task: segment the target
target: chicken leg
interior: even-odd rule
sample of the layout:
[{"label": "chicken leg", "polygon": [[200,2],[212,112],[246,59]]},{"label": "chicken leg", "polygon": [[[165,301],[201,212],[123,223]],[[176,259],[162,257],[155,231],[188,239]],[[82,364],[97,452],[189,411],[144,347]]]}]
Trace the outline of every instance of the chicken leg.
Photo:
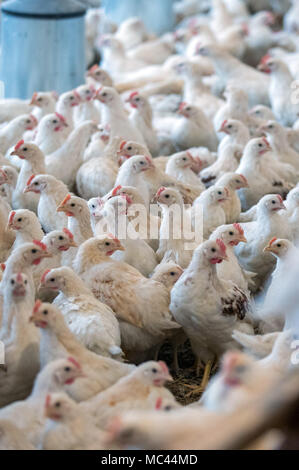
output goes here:
[{"label": "chicken leg", "polygon": [[[206,364],[202,380],[200,385],[198,386],[194,386],[188,385],[188,388],[192,388],[192,391],[187,394],[186,397],[190,396],[190,395],[203,393],[208,383],[210,376],[214,360],[209,360]],[[198,362],[197,364],[197,369],[198,367]]]}]

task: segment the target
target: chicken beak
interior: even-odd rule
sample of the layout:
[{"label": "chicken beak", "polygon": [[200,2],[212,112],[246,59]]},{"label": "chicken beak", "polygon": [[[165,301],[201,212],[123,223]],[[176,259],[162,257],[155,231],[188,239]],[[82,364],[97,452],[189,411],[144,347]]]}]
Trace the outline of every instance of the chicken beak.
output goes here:
[{"label": "chicken beak", "polygon": [[125,247],[124,249],[123,245],[120,244],[120,246],[119,244],[116,251],[125,251]]},{"label": "chicken beak", "polygon": [[166,381],[171,382],[175,381],[174,380],[171,374],[170,373],[165,377],[166,379]]},{"label": "chicken beak", "polygon": [[240,242],[247,243],[247,240],[245,236],[241,236],[239,239]]},{"label": "chicken beak", "polygon": [[282,204],[280,206],[281,210],[286,210],[287,209],[284,203],[280,203]]},{"label": "chicken beak", "polygon": [[70,240],[69,243],[69,247],[78,247],[78,246],[74,240]]},{"label": "chicken beak", "polygon": [[10,156],[18,156],[18,152],[15,150],[13,150],[10,154]]},{"label": "chicken beak", "polygon": [[267,245],[263,250],[263,252],[272,252],[272,248],[271,245]]},{"label": "chicken beak", "polygon": [[23,191],[23,193],[31,192],[32,190],[31,186],[26,186]]},{"label": "chicken beak", "polygon": [[40,257],[43,258],[51,258],[52,256],[52,254],[46,251],[42,252],[42,253]]},{"label": "chicken beak", "polygon": [[67,210],[65,206],[66,205],[61,204],[56,208],[56,212],[66,212]]}]

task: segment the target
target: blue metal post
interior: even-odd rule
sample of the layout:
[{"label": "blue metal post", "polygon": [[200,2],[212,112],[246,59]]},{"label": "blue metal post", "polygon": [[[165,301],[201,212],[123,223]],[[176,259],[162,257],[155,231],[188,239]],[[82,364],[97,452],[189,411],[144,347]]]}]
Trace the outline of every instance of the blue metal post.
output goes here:
[{"label": "blue metal post", "polygon": [[173,0],[103,0],[103,4],[105,7],[106,14],[114,21],[119,24],[126,19],[133,16],[141,18],[149,31],[159,34],[164,33],[173,29],[175,25],[175,17],[173,9]]},{"label": "blue metal post", "polygon": [[54,90],[61,93],[76,87],[84,82],[85,64],[85,24],[84,20],[85,10],[84,6],[74,0],[10,0],[2,4],[2,22],[1,26],[2,42],[2,52],[0,62],[0,80],[4,81],[5,91],[5,97],[29,98],[34,91],[41,91]]}]

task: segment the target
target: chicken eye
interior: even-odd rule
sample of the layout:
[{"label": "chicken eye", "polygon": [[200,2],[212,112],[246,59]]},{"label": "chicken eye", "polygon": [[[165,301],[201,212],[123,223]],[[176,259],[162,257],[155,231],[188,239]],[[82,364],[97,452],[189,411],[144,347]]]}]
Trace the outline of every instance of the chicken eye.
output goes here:
[{"label": "chicken eye", "polygon": [[222,195],[222,192],[220,191],[218,191],[218,195]]},{"label": "chicken eye", "polygon": [[27,118],[26,123],[30,124],[28,123],[30,123],[32,122],[28,119]]},{"label": "chicken eye", "polygon": [[70,100],[74,100],[74,96],[70,96]]},{"label": "chicken eye", "polygon": [[93,203],[91,206],[94,210],[96,207]]},{"label": "chicken eye", "polygon": [[171,411],[172,407],[169,405],[167,405],[164,409],[164,411]]},{"label": "chicken eye", "polygon": [[24,147],[22,150],[26,152],[28,149],[27,147]]},{"label": "chicken eye", "polygon": [[47,315],[48,314],[48,310],[44,310],[43,313],[43,315]]},{"label": "chicken eye", "polygon": [[272,125],[267,126],[270,128],[268,129],[273,129],[274,126]]},{"label": "chicken eye", "polygon": [[96,73],[96,74],[98,77],[101,73],[102,72],[98,70]]},{"label": "chicken eye", "polygon": [[159,371],[155,368],[152,368],[152,371],[154,374],[158,372]]},{"label": "chicken eye", "polygon": [[231,230],[229,233],[230,236],[233,236],[234,234]]},{"label": "chicken eye", "polygon": [[242,365],[237,366],[235,368],[235,372],[240,373],[242,373],[246,371],[246,366]]},{"label": "chicken eye", "polygon": [[107,246],[110,246],[110,242],[105,242],[106,247]]},{"label": "chicken eye", "polygon": [[67,367],[64,368],[65,373],[66,372],[70,372],[71,370],[71,368],[67,366]]},{"label": "chicken eye", "polygon": [[186,111],[190,111],[192,109],[190,107],[186,107],[185,109]]},{"label": "chicken eye", "polygon": [[274,204],[277,202],[274,200],[271,201],[273,205]]},{"label": "chicken eye", "polygon": [[170,197],[169,194],[166,194],[165,197],[166,198],[168,199]]},{"label": "chicken eye", "polygon": [[10,281],[12,286],[13,285],[15,284],[15,281],[13,279]]},{"label": "chicken eye", "polygon": [[264,145],[261,143],[259,143],[258,146],[261,147]]},{"label": "chicken eye", "polygon": [[90,90],[86,90],[85,93],[88,94],[90,93]]},{"label": "chicken eye", "polygon": [[107,93],[105,92],[101,95],[104,97],[108,96],[107,95]]},{"label": "chicken eye", "polygon": [[232,125],[228,125],[228,129],[231,129],[232,127]]},{"label": "chicken eye", "polygon": [[26,280],[24,280],[24,284],[27,285],[28,281]]},{"label": "chicken eye", "polygon": [[51,282],[55,282],[55,278],[51,278],[50,281]]},{"label": "chicken eye", "polygon": [[63,236],[59,236],[59,240],[63,240],[65,238]]},{"label": "chicken eye", "polygon": [[37,182],[35,182],[34,185],[36,186],[40,183]]},{"label": "chicken eye", "polygon": [[41,97],[40,97],[36,100],[40,102],[44,99]]},{"label": "chicken eye", "polygon": [[141,99],[137,97],[135,100],[135,101],[139,102],[140,100]]},{"label": "chicken eye", "polygon": [[56,402],[55,405],[56,408],[58,408],[62,405],[61,404],[60,402]]},{"label": "chicken eye", "polygon": [[175,272],[171,271],[173,272],[170,272],[170,274],[171,276],[175,276]]},{"label": "chicken eye", "polygon": [[280,249],[281,245],[280,243],[276,245],[278,246],[276,247],[279,247]]},{"label": "chicken eye", "polygon": [[18,218],[17,221],[20,222],[22,221],[22,218]]},{"label": "chicken eye", "polygon": [[214,253],[217,251],[215,250],[217,249],[213,248],[210,250]]},{"label": "chicken eye", "polygon": [[184,156],[182,160],[185,161],[188,159],[185,157]]},{"label": "chicken eye", "polygon": [[54,119],[53,121],[52,119],[52,123],[57,124],[58,122],[58,121]]},{"label": "chicken eye", "polygon": [[132,151],[132,147],[130,146],[126,149],[130,151],[131,149]]},{"label": "chicken eye", "polygon": [[71,207],[75,207],[75,203],[71,203]]},{"label": "chicken eye", "polygon": [[142,160],[140,163],[140,165],[144,165],[145,164]]},{"label": "chicken eye", "polygon": [[30,251],[34,254],[37,253],[37,249],[33,249]]}]

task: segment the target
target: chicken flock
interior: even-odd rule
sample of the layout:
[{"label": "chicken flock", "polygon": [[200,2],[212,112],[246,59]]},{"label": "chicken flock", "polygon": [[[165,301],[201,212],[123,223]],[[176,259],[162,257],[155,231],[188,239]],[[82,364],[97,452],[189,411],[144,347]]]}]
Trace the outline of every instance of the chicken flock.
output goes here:
[{"label": "chicken flock", "polygon": [[[299,2],[284,0],[185,0],[174,3],[177,20],[176,30],[158,37],[149,32],[139,18],[130,18],[117,27],[98,9],[89,10],[86,17],[87,55],[91,65],[94,52],[101,55],[101,65],[89,66],[85,83],[58,96],[55,92],[36,91],[30,100],[4,99],[0,102],[0,342],[3,355],[0,366],[0,449],[223,449],[234,448],[234,439],[260,420],[273,391],[296,373],[296,334],[298,329],[299,183]],[[240,441],[241,448],[275,449],[284,445],[285,432],[270,423],[253,443]],[[186,348],[194,354],[193,376],[200,381],[182,384],[190,402],[177,401],[174,384],[167,385],[184,371]],[[160,361],[167,342],[173,362]]]}]

